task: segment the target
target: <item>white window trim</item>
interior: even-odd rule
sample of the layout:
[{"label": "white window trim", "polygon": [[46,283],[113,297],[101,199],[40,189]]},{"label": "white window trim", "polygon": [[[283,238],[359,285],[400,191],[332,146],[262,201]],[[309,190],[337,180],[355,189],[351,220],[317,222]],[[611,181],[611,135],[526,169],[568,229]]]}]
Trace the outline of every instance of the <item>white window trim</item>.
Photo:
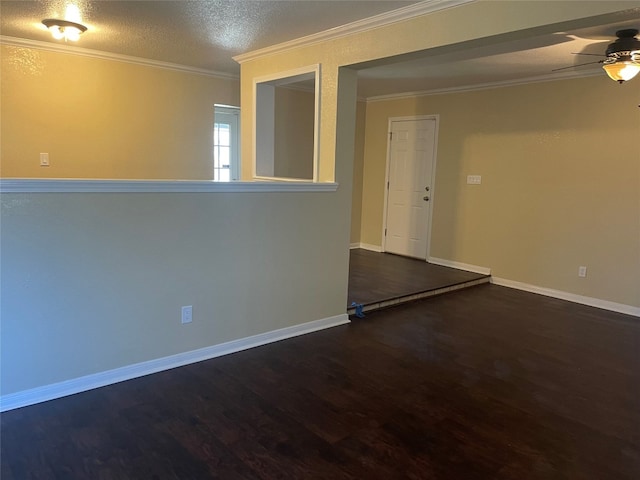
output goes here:
[{"label": "white window trim", "polygon": [[[306,182],[319,183],[319,148],[320,120],[321,64],[311,65],[255,78],[253,81],[253,103],[252,107],[254,119],[252,129],[253,144],[252,159],[252,175],[255,180]],[[280,177],[261,176],[257,174],[257,108],[258,84],[305,75],[306,74],[313,73],[315,77],[314,120],[313,174],[312,180],[306,179],[291,179]]]}]

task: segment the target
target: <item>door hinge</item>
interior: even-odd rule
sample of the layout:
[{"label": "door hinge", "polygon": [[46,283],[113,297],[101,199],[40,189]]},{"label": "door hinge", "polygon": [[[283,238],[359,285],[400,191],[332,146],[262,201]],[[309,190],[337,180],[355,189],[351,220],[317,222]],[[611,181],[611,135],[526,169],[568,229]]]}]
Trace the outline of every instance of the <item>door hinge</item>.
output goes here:
[{"label": "door hinge", "polygon": [[389,138],[390,142],[392,140],[393,132],[389,132],[390,137]]},{"label": "door hinge", "polygon": [[384,232],[385,238],[387,235],[387,230],[386,227]]},{"label": "door hinge", "polygon": [[390,184],[389,180],[387,183],[387,190],[389,190]]}]

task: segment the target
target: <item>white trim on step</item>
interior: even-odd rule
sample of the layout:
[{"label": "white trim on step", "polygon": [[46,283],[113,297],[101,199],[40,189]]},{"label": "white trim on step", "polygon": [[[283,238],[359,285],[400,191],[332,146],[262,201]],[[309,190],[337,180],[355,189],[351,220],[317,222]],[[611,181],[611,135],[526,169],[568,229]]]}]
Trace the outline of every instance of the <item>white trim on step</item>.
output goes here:
[{"label": "white trim on step", "polygon": [[491,269],[487,267],[483,267],[464,263],[454,261],[435,257],[429,257],[427,261],[432,264],[453,268],[471,272],[480,274],[489,275],[491,274]]},{"label": "white trim on step", "polygon": [[293,337],[333,327],[350,323],[347,313],[280,329],[216,345],[148,361],[40,387],[1,396],[0,401],[0,411],[6,411],[78,393],[186,365],[252,348]]},{"label": "white trim on step", "polygon": [[[445,287],[435,289],[423,292],[416,293],[381,301],[363,305],[362,311],[367,312],[414,301],[420,299],[432,297],[451,292],[491,282],[489,277],[483,277],[483,278]],[[351,315],[356,312],[356,307],[352,307],[350,306],[346,312]]]},{"label": "white trim on step", "polygon": [[542,295],[560,299],[576,303],[595,307],[629,315],[640,317],[640,307],[633,306],[580,295],[562,291],[546,288],[502,278],[492,276],[491,283],[497,285],[512,288]]}]

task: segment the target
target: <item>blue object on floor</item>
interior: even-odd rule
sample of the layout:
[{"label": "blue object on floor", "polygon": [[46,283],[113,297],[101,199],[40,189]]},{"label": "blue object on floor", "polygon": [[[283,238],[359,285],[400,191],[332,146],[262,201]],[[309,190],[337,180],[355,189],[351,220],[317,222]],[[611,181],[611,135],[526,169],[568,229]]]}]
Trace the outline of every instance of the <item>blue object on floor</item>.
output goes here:
[{"label": "blue object on floor", "polygon": [[351,306],[355,307],[355,316],[357,316],[359,318],[364,318],[365,316],[363,312],[363,304],[359,304],[355,302],[352,302]]}]

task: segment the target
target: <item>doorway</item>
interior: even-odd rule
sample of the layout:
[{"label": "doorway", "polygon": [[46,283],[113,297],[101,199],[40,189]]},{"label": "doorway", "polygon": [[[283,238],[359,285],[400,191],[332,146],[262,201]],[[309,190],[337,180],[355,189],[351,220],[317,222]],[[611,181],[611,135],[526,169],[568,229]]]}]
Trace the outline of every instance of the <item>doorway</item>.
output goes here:
[{"label": "doorway", "polygon": [[438,123],[438,115],[395,117],[389,119],[389,135],[387,155],[385,202],[385,213],[383,225],[383,251],[424,260],[428,258],[432,219]]}]

